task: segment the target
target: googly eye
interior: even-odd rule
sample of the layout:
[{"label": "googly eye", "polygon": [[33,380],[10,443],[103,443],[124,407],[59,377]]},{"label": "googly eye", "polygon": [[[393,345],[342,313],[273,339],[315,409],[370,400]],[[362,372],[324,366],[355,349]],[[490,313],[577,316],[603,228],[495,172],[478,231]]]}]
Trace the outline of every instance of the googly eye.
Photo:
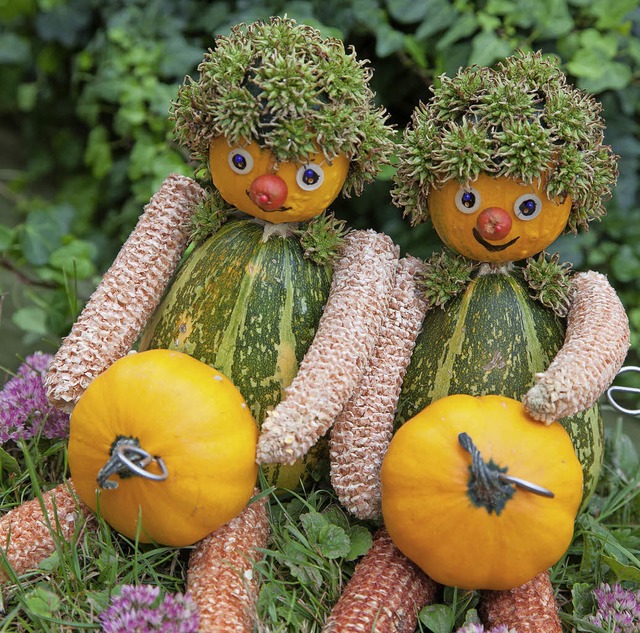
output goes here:
[{"label": "googly eye", "polygon": [[242,174],[247,174],[252,171],[254,164],[253,158],[249,152],[242,148],[233,148],[228,155],[228,162],[229,166],[235,173]]},{"label": "googly eye", "polygon": [[479,209],[481,202],[481,197],[478,191],[470,187],[462,187],[457,191],[455,198],[455,202],[457,209],[463,213],[468,214],[473,213]]},{"label": "googly eye", "polygon": [[514,212],[517,217],[522,220],[530,220],[538,216],[542,209],[542,203],[539,197],[534,194],[529,193],[518,197],[514,203]]},{"label": "googly eye", "polygon": [[306,191],[312,191],[318,189],[322,184],[324,180],[324,171],[319,165],[311,163],[303,166],[299,168],[296,174],[296,182],[300,188]]}]

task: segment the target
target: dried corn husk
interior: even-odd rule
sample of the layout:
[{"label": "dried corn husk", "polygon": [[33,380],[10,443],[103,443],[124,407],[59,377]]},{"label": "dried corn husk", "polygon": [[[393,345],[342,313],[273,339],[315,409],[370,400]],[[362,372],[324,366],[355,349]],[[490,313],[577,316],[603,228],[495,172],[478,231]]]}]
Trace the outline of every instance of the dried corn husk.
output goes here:
[{"label": "dried corn husk", "polygon": [[190,555],[187,577],[187,588],[198,607],[200,615],[199,633],[253,633],[256,620],[255,605],[259,588],[257,578],[253,572],[253,564],[261,557],[260,548],[265,548],[269,537],[269,526],[265,498],[246,507],[240,515],[199,542]]},{"label": "dried corn husk", "polygon": [[394,546],[386,530],[382,529],[375,536],[373,546],[358,564],[342,595],[336,604],[323,628],[323,633],[413,633],[417,624],[417,615],[420,608],[436,600],[437,585]]},{"label": "dried corn husk", "polygon": [[592,406],[612,382],[623,363],[629,348],[630,336],[628,319],[622,303],[604,275],[592,271],[575,275],[572,281],[572,301],[568,316],[565,342],[546,371],[535,376],[535,385],[524,395],[523,403],[533,418],[549,423],[563,417],[573,415]]},{"label": "dried corn husk", "polygon": [[172,173],[165,181],[146,207],[135,228],[123,246],[114,262],[102,279],[56,354],[46,377],[47,396],[53,406],[69,412],[94,378],[105,370],[117,359],[127,354],[158,304],[189,241],[192,212],[205,193],[193,179]]},{"label": "dried corn husk", "polygon": [[300,366],[298,373],[286,391],[284,400],[269,413],[263,423],[257,454],[258,462],[291,464],[304,455],[327,431],[352,394],[368,362],[387,312],[390,291],[393,286],[398,260],[398,249],[387,236],[369,230],[352,232],[345,239],[344,249],[335,269],[330,294],[314,340]]},{"label": "dried corn husk", "polygon": [[391,292],[388,312],[383,324],[380,337],[369,364],[354,394],[334,423],[331,432],[330,451],[332,484],[342,504],[357,517],[366,519],[378,517],[381,511],[380,467],[393,433],[393,424],[403,380],[426,310],[426,303],[416,283],[416,275],[422,268],[420,261],[414,258],[402,258],[399,263],[395,285]]}]

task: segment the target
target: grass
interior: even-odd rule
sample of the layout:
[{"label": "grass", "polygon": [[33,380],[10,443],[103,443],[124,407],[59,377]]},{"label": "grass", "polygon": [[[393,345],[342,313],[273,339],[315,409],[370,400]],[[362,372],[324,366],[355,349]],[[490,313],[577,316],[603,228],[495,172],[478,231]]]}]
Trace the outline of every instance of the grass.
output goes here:
[{"label": "grass", "polygon": [[[189,548],[179,549],[140,545],[119,535],[99,519],[91,528],[80,521],[70,543],[58,538],[56,552],[37,569],[17,577],[2,559],[0,565],[10,579],[3,587],[0,608],[0,632],[61,632],[99,630],[97,615],[107,607],[111,596],[121,584],[151,583],[168,592],[183,591]],[[261,632],[319,632],[328,613],[339,596],[361,554],[369,547],[376,524],[356,521],[349,517],[337,502],[325,477],[320,477],[303,493],[269,494],[272,538],[263,560],[254,569],[263,582],[257,606]],[[565,556],[551,571],[565,631],[615,632],[588,623],[587,616],[594,611],[593,588],[604,582],[640,587],[640,463],[636,447],[616,424],[608,431],[604,472],[597,491],[587,511],[577,519],[574,541]],[[34,441],[8,446],[0,476],[0,506],[4,512],[39,494],[68,477],[65,441]],[[473,621],[480,593],[444,588],[438,604],[422,610],[417,632],[450,633],[467,621]],[[472,553],[461,552],[473,564]]]}]

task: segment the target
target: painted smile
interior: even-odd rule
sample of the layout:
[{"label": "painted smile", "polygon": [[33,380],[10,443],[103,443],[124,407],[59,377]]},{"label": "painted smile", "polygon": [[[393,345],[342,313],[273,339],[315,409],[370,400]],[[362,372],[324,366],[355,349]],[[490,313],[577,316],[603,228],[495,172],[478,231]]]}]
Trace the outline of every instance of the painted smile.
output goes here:
[{"label": "painted smile", "polygon": [[282,206],[278,208],[274,209],[266,209],[255,203],[255,202],[251,196],[249,190],[244,190],[248,198],[265,213],[286,212],[292,210],[293,207]]},{"label": "painted smile", "polygon": [[490,243],[483,239],[479,232],[474,227],[473,231],[473,235],[477,242],[490,252],[497,252],[502,251],[514,244],[519,238],[519,236],[504,244],[498,245]]}]

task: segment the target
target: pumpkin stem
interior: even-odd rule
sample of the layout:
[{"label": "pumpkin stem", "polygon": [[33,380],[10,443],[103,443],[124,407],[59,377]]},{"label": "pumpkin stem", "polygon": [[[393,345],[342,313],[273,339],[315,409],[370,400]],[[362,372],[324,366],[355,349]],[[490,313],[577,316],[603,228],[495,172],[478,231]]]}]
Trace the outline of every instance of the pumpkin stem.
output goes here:
[{"label": "pumpkin stem", "polygon": [[[122,479],[136,475],[155,481],[162,481],[168,478],[168,471],[164,462],[161,457],[153,456],[141,447],[137,438],[119,436],[112,445],[110,451],[110,457],[106,464],[100,469],[96,479],[100,489],[114,489],[118,487],[118,483],[107,479],[112,475],[118,474]],[[144,469],[154,461],[157,463],[161,470],[160,474],[152,473]]]},{"label": "pumpkin stem", "polygon": [[469,467],[470,475],[467,494],[475,506],[485,508],[490,515],[494,511],[498,517],[514,493],[516,486],[538,495],[553,498],[554,494],[549,490],[520,478],[507,475],[507,467],[501,468],[491,459],[488,463],[484,461],[480,452],[468,434],[463,432],[458,435],[458,440],[463,449],[470,453],[473,461]]}]

